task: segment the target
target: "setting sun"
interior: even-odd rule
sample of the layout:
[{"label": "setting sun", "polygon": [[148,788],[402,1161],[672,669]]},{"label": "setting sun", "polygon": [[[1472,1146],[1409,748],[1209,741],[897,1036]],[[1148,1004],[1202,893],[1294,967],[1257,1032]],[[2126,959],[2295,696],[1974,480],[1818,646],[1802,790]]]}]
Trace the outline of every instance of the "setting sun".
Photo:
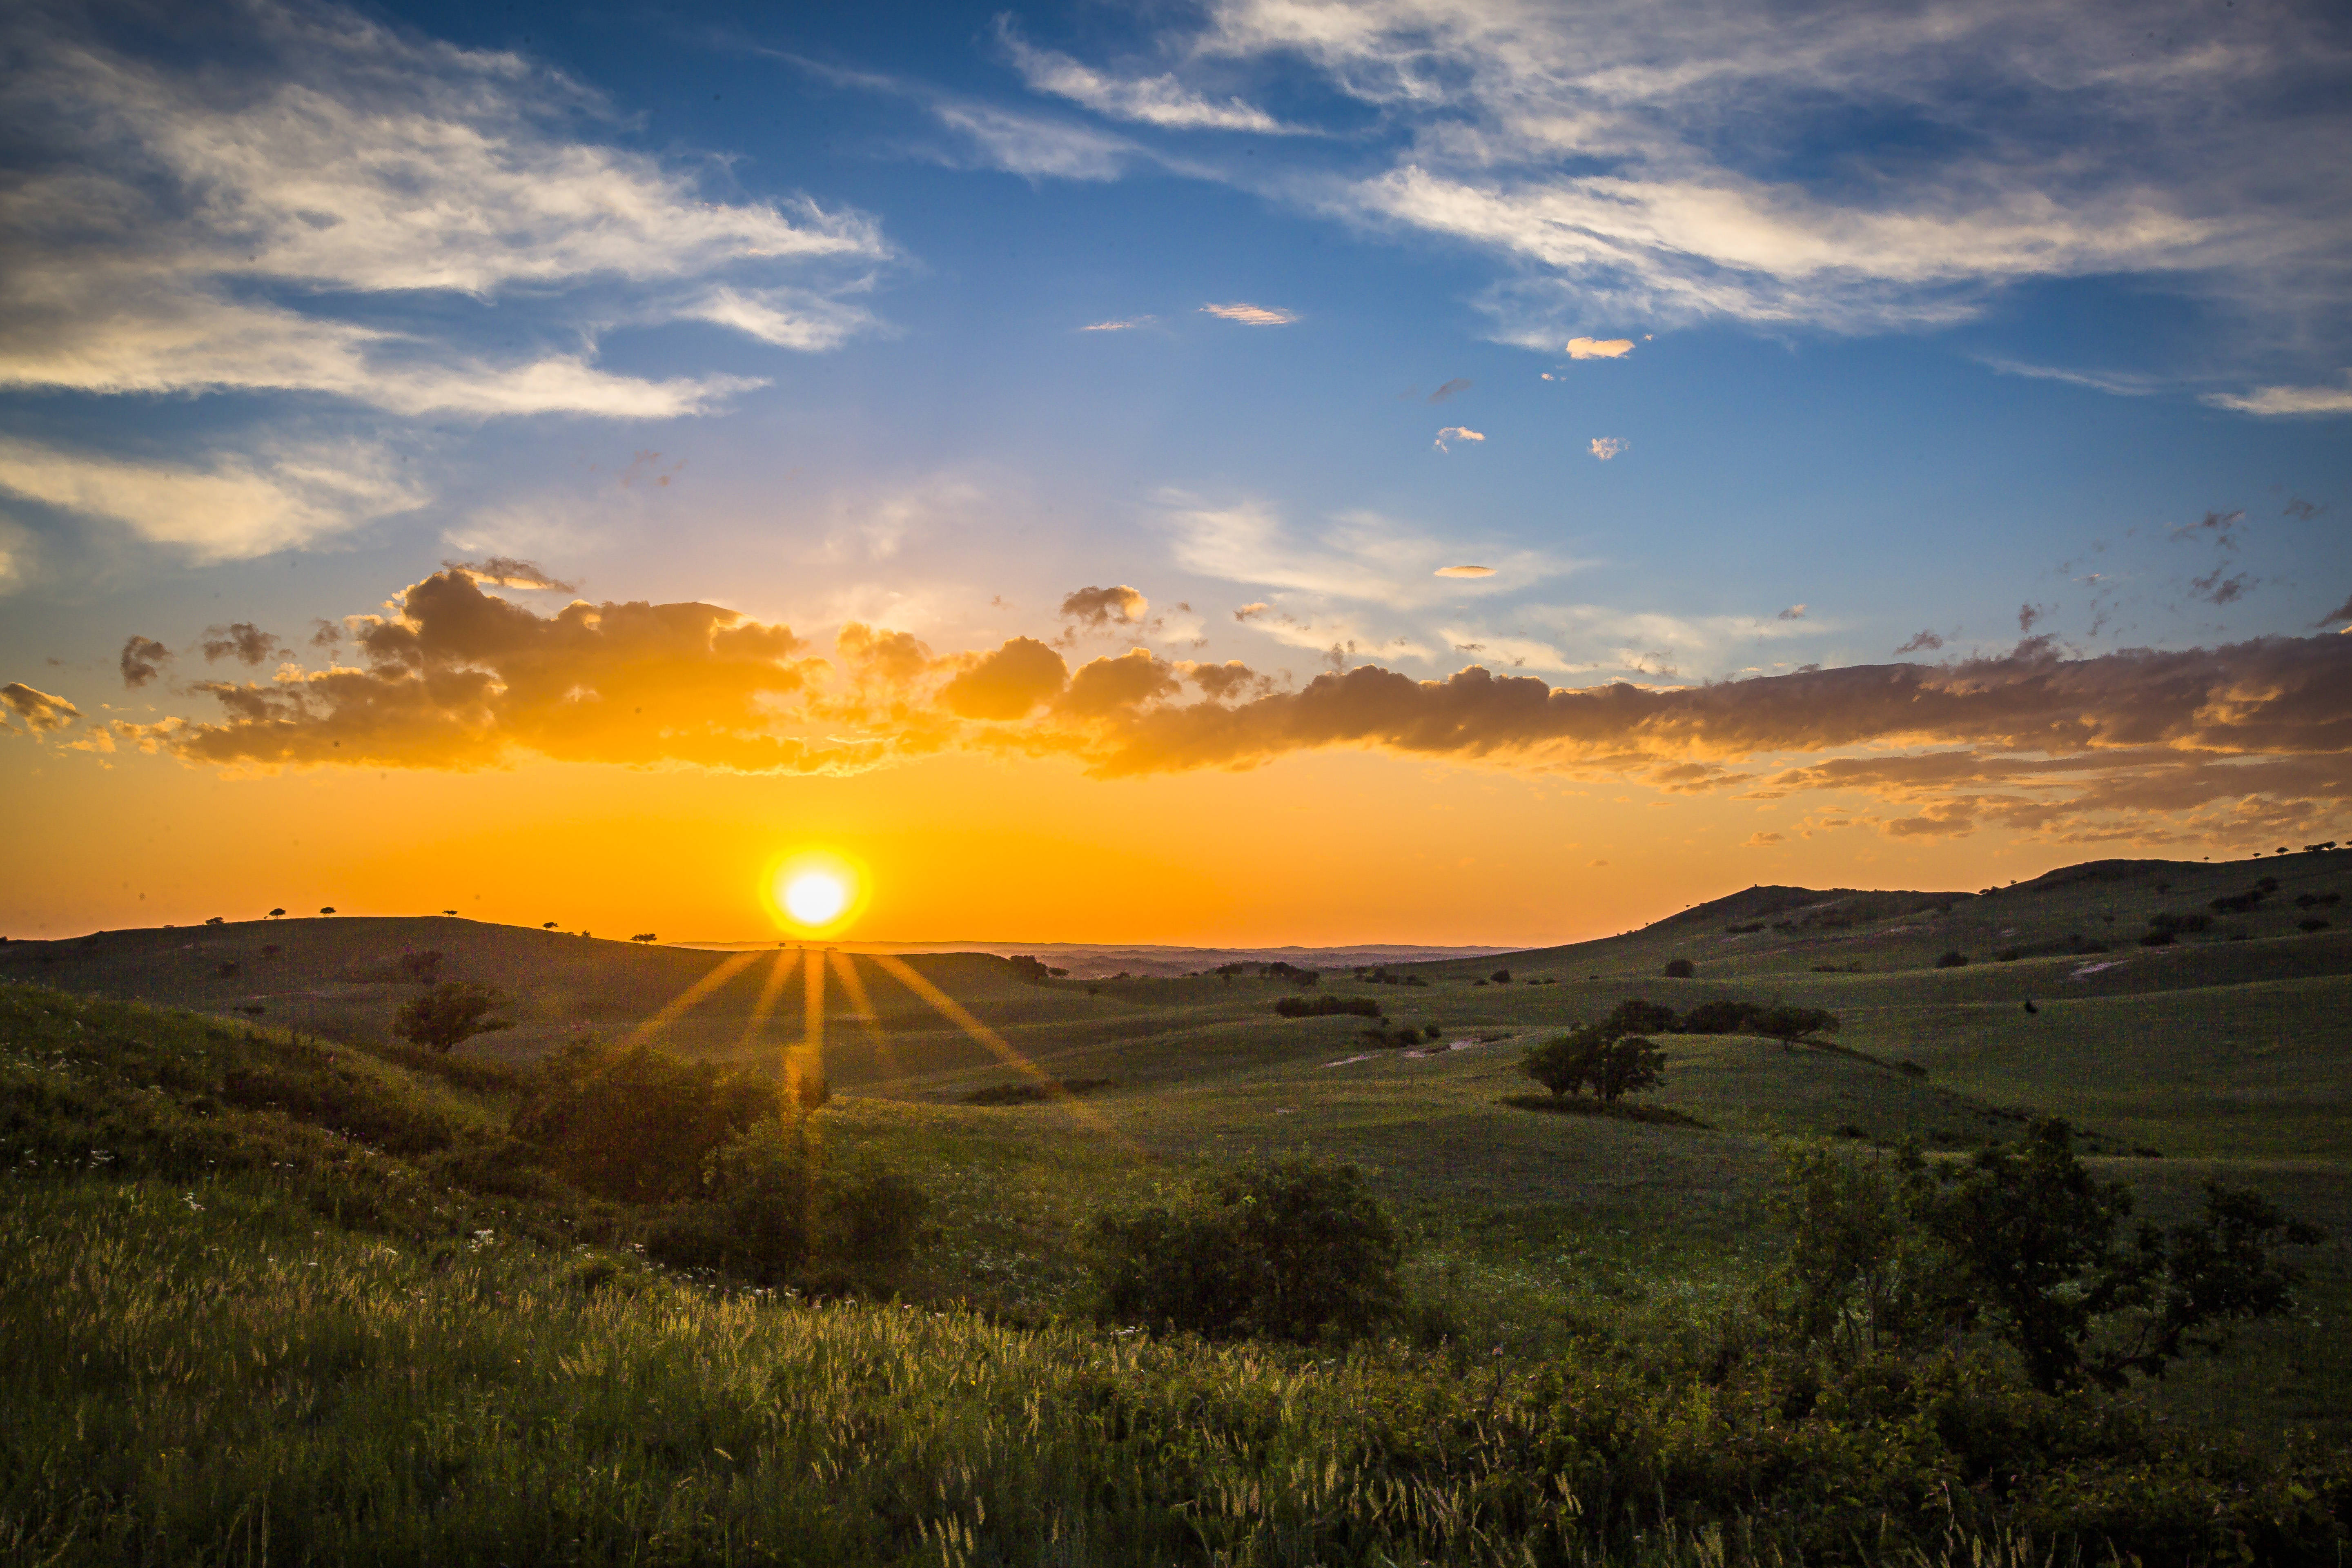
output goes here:
[{"label": "setting sun", "polygon": [[787,911],[797,922],[810,926],[824,926],[838,917],[848,901],[848,892],[838,877],[823,871],[809,871],[793,878],[783,890],[782,902]]}]

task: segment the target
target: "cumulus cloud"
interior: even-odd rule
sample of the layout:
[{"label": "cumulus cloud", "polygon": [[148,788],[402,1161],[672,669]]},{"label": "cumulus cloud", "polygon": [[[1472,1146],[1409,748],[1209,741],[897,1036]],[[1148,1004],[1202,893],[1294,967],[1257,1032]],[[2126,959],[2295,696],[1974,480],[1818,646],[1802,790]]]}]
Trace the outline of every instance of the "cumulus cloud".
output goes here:
[{"label": "cumulus cloud", "polygon": [[[1885,830],[1906,837],[1967,832],[1989,825],[2063,836],[2157,831],[2203,813],[2254,811],[2282,826],[2340,813],[2352,795],[2352,640],[2332,635],[2064,660],[2036,638],[2006,655],[1947,663],[1852,666],[1710,685],[1552,687],[1541,679],[1472,668],[1424,681],[1372,663],[1319,675],[1297,689],[1276,689],[1245,666],[1178,664],[1139,647],[1070,668],[1054,648],[1029,637],[941,658],[905,633],[854,624],[836,639],[837,662],[813,658],[793,631],[706,604],[576,603],[545,616],[486,594],[469,575],[452,570],[410,587],[385,615],[351,617],[360,664],[311,672],[287,665],[268,681],[196,683],[219,717],[112,725],[110,734],[203,764],[483,767],[525,756],[770,772],[847,771],[953,746],[1069,757],[1101,776],[1260,765],[1300,751],[1349,747],[1502,767],[1615,774],[1675,792],[1738,790],[1765,801],[1803,792],[1860,792],[1897,806]],[[30,688],[9,688],[14,710],[48,724],[73,715]]]},{"label": "cumulus cloud", "polygon": [[[0,347],[0,384],[101,394],[271,389],[317,393],[399,412],[484,417],[558,411],[643,419],[693,413],[754,382],[724,377],[648,380],[601,370],[575,345],[611,320],[705,320],[788,348],[824,349],[871,322],[823,272],[845,266],[849,293],[890,253],[872,219],[805,201],[709,201],[683,166],[581,137],[575,128],[599,108],[582,88],[513,54],[442,45],[330,4],[257,4],[181,14],[172,47],[131,53],[79,7],[37,4],[12,8],[0,37],[17,67],[0,102],[17,175],[0,213],[10,265],[0,277],[0,308],[16,325]],[[525,345],[485,354],[451,335],[449,300],[503,299]]]},{"label": "cumulus cloud", "polygon": [[1299,319],[1296,313],[1285,309],[1265,307],[1243,302],[1204,304],[1200,308],[1201,311],[1222,319],[1255,326],[1276,326],[1294,323]]},{"label": "cumulus cloud", "polygon": [[1467,378],[1455,377],[1444,383],[1431,394],[1427,401],[1433,405],[1445,402],[1472,387],[1475,384]]},{"label": "cumulus cloud", "polygon": [[1603,461],[1608,461],[1626,450],[1630,444],[1626,439],[1618,437],[1595,437],[1590,441],[1590,449],[1593,457]]},{"label": "cumulus cloud", "polygon": [[21,718],[34,732],[46,732],[66,728],[80,717],[79,710],[68,700],[43,692],[22,682],[12,682],[0,688],[0,702]]},{"label": "cumulus cloud", "polygon": [[1137,589],[1122,584],[1106,588],[1090,586],[1075,591],[1065,597],[1060,605],[1060,614],[1090,629],[1102,630],[1115,624],[1129,625],[1140,622],[1149,612],[1148,599]]},{"label": "cumulus cloud", "polygon": [[146,685],[155,679],[173,657],[167,647],[159,641],[133,634],[127,638],[120,655],[119,667],[125,688],[134,689]]},{"label": "cumulus cloud", "polygon": [[1605,359],[1621,358],[1632,352],[1634,345],[1630,339],[1598,340],[1580,336],[1570,340],[1565,346],[1565,352],[1571,360]]},{"label": "cumulus cloud", "polygon": [[1438,432],[1433,444],[1436,450],[1450,451],[1450,442],[1464,441],[1483,443],[1487,437],[1482,433],[1463,426],[1446,426]]},{"label": "cumulus cloud", "polygon": [[145,541],[175,547],[199,563],[242,559],[306,544],[421,505],[425,499],[382,447],[364,443],[288,447],[253,456],[225,454],[198,464],[150,462],[0,439],[0,489],[80,517],[120,523]]},{"label": "cumulus cloud", "polygon": [[208,662],[215,662],[230,656],[247,666],[258,666],[284,650],[277,638],[250,623],[235,623],[229,625],[208,627],[199,646]]}]

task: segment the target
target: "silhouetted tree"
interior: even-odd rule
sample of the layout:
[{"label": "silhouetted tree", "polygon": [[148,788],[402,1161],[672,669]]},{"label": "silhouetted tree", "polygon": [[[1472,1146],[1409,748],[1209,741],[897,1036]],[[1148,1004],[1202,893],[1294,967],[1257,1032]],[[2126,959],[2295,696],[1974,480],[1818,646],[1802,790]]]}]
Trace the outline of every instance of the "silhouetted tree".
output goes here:
[{"label": "silhouetted tree", "polygon": [[1692,978],[1695,973],[1695,967],[1691,960],[1685,958],[1676,958],[1668,961],[1664,967],[1664,976],[1671,978]]},{"label": "silhouetted tree", "polygon": [[651,932],[635,934],[629,939],[632,942],[648,944],[652,943],[658,940],[656,933]]},{"label": "silhouetted tree", "polygon": [[273,919],[283,918],[287,911],[282,908],[276,908],[268,911],[268,918]]},{"label": "silhouetted tree", "polygon": [[1795,1042],[1812,1035],[1836,1032],[1842,1025],[1837,1016],[1822,1009],[1784,1005],[1778,1005],[1767,1009],[1754,1020],[1753,1026],[1759,1034],[1781,1042],[1784,1051],[1792,1051]]},{"label": "silhouetted tree", "polygon": [[322,916],[333,916],[336,912],[334,906],[322,906],[319,912]]},{"label": "silhouetted tree", "polygon": [[1507,967],[1494,972],[1489,978],[1494,984],[1508,984],[1512,980],[1511,973]]},{"label": "silhouetted tree", "polygon": [[550,921],[542,923],[542,930],[554,930],[558,928],[559,921]]},{"label": "silhouetted tree", "polygon": [[442,982],[403,1005],[396,1013],[394,1026],[394,1036],[444,1054],[476,1035],[512,1028],[513,1020],[493,1016],[511,1004],[499,990],[468,981]]}]

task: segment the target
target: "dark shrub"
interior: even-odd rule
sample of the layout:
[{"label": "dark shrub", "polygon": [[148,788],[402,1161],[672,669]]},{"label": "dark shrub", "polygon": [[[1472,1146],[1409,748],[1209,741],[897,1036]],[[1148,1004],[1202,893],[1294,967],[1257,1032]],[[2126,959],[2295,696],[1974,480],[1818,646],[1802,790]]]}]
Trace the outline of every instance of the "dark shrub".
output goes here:
[{"label": "dark shrub", "polygon": [[1496,984],[1507,984],[1511,982],[1511,972],[1506,968],[1494,972],[1489,978]]},{"label": "dark shrub", "polygon": [[886,1168],[876,1166],[829,1175],[824,1184],[820,1205],[820,1242],[824,1256],[857,1263],[884,1264],[901,1262],[913,1253],[929,1210],[929,1198],[913,1182]]},{"label": "dark shrub", "polygon": [[1745,1033],[1764,1010],[1759,1004],[1744,1001],[1717,1000],[1700,1004],[1682,1016],[1682,1031],[1689,1034],[1727,1035]]},{"label": "dark shrub", "polygon": [[1695,973],[1695,966],[1688,958],[1676,958],[1667,962],[1664,967],[1664,976],[1671,978],[1692,978]]},{"label": "dark shrub", "polygon": [[2160,913],[2150,918],[2149,925],[2156,931],[2173,933],[2200,933],[2210,929],[2211,922],[2210,916],[2202,912],[2191,911],[2187,913]]},{"label": "dark shrub", "polygon": [[1969,962],[1967,955],[1956,950],[1950,950],[1938,956],[1934,966],[1940,969],[1966,966]]},{"label": "dark shrub", "polygon": [[705,1159],[733,1137],[782,1114],[782,1095],[771,1081],[720,1074],[710,1063],[687,1064],[642,1046],[609,1053],[593,1047],[578,1048],[547,1063],[540,1090],[514,1121],[516,1135],[545,1151],[555,1167],[580,1188],[620,1202],[655,1202],[688,1196],[700,1187]]},{"label": "dark shrub", "polygon": [[1207,1183],[1183,1209],[1154,1208],[1097,1219],[1091,1231],[1092,1266],[1104,1317],[1216,1337],[1252,1336],[1300,1342],[1358,1338],[1395,1314],[1400,1300],[1398,1268],[1402,1248],[1397,1229],[1353,1166],[1329,1167],[1292,1160],[1252,1164]]}]

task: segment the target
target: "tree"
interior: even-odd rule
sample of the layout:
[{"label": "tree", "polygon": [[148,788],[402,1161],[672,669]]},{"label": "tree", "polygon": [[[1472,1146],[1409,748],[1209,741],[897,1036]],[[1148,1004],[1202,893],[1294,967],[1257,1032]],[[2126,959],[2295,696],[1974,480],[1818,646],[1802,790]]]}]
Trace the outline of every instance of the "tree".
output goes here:
[{"label": "tree", "polygon": [[738,1135],[787,1116],[782,1087],[772,1079],[723,1073],[710,1062],[686,1063],[641,1045],[614,1051],[585,1042],[541,1063],[539,1088],[514,1122],[516,1136],[548,1152],[562,1174],[583,1189],[621,1202],[656,1202],[688,1197],[700,1189],[705,1160]]},{"label": "tree", "polygon": [[1507,968],[1496,970],[1489,977],[1494,984],[1509,984],[1512,978],[1511,972]]},{"label": "tree", "polygon": [[446,917],[455,918],[457,914],[458,910],[452,909],[446,909],[440,912]]},{"label": "tree", "polygon": [[512,1028],[513,1020],[494,1016],[511,1004],[500,991],[468,981],[441,982],[403,1005],[394,1016],[394,1036],[444,1054],[476,1035]]},{"label": "tree", "polygon": [[282,908],[276,908],[268,911],[268,919],[279,919],[284,917],[287,911]]},{"label": "tree", "polygon": [[559,921],[550,921],[542,923],[542,930],[557,930]]},{"label": "tree", "polygon": [[1599,1023],[1583,1025],[1529,1047],[1517,1066],[1520,1073],[1543,1084],[1555,1096],[1579,1094],[1588,1084],[1604,1104],[1613,1104],[1623,1095],[1654,1089],[1663,1082],[1663,1051],[1622,1016],[1651,1005],[1621,1005]]},{"label": "tree", "polygon": [[1920,1347],[1948,1332],[1982,1329],[2012,1348],[2033,1384],[2048,1393],[2085,1384],[2119,1389],[2133,1373],[2159,1377],[2174,1359],[2226,1344],[2228,1324],[2284,1311],[2299,1272],[2270,1255],[2276,1243],[2315,1244],[2319,1232],[2289,1220],[2258,1194],[2208,1184],[2204,1217],[2164,1231],[2144,1225],[2126,1239],[2118,1236],[2133,1203],[2121,1184],[2097,1182],[2074,1155],[2070,1125],[2053,1118],[2032,1123],[2021,1143],[1984,1149],[1966,1167],[1932,1175],[1915,1146],[1886,1161],[1851,1163],[1822,1150],[1792,1157],[1780,1208],[1793,1242],[1772,1312],[1808,1338],[1850,1353]]},{"label": "tree", "polygon": [[322,916],[333,916],[336,912],[334,906],[322,906],[319,912]]},{"label": "tree", "polygon": [[1604,1104],[1614,1104],[1622,1095],[1645,1091],[1657,1088],[1663,1081],[1664,1052],[1646,1037],[1627,1035],[1610,1041],[1596,1054],[1595,1089]]},{"label": "tree", "polygon": [[1776,1005],[1765,1010],[1754,1019],[1753,1027],[1764,1037],[1779,1040],[1786,1051],[1792,1051],[1795,1042],[1812,1035],[1834,1033],[1841,1027],[1841,1021],[1837,1016],[1822,1009]]},{"label": "tree", "polygon": [[1675,958],[1667,962],[1664,968],[1664,976],[1671,978],[1692,978],[1695,973],[1695,966],[1692,961],[1686,958]]},{"label": "tree", "polygon": [[1517,1068],[1521,1074],[1542,1084],[1554,1097],[1580,1094],[1585,1085],[1593,1079],[1597,1045],[1590,1025],[1532,1045],[1523,1055]]},{"label": "tree", "polygon": [[656,933],[650,932],[634,934],[629,940],[633,942],[644,944],[649,944],[658,941]]}]

